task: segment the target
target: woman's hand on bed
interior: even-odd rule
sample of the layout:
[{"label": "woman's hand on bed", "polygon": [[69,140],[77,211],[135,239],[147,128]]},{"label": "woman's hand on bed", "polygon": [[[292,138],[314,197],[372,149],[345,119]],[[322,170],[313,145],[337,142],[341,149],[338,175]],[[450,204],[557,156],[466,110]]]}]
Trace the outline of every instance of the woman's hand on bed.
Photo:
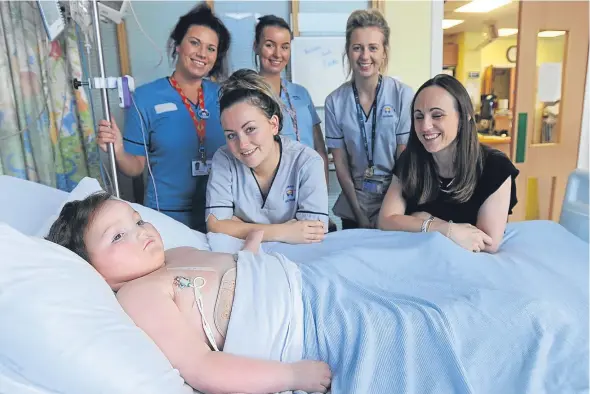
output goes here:
[{"label": "woman's hand on bed", "polygon": [[486,245],[491,245],[493,242],[492,238],[484,232],[471,224],[465,223],[453,223],[448,226],[452,226],[450,232],[450,239],[463,248],[475,252],[479,252],[485,249]]},{"label": "woman's hand on bed", "polygon": [[287,243],[294,244],[314,243],[321,242],[324,238],[326,230],[323,222],[318,220],[300,220],[293,219],[282,224],[283,228],[283,232],[282,241]]},{"label": "woman's hand on bed", "polygon": [[291,364],[293,375],[293,390],[300,390],[311,393],[325,393],[329,390],[332,378],[330,368],[326,363],[319,361],[304,360]]}]

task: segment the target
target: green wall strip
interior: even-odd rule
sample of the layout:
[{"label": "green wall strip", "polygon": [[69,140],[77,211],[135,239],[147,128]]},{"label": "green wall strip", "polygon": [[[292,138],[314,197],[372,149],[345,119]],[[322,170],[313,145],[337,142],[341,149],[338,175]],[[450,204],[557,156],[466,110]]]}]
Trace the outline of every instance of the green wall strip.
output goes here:
[{"label": "green wall strip", "polygon": [[516,153],[515,162],[518,163],[522,163],[525,161],[526,139],[527,127],[527,123],[528,113],[518,113],[518,121]]}]

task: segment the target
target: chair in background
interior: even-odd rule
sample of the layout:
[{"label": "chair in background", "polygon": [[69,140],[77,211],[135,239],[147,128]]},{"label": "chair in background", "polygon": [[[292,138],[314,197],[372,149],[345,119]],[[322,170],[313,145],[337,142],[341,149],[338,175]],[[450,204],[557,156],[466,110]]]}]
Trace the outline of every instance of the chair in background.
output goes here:
[{"label": "chair in background", "polygon": [[571,232],[583,240],[589,243],[589,174],[588,170],[576,169],[569,176],[560,218],[559,223]]}]

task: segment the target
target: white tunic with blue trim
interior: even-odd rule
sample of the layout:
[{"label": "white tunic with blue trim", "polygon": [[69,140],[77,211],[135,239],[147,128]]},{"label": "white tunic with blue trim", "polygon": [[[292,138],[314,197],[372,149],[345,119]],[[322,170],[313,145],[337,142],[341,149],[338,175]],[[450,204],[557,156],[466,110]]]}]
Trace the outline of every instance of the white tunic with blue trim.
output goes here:
[{"label": "white tunic with blue trim", "polygon": [[321,220],[327,227],[328,219],[328,198],[323,161],[320,155],[309,147],[281,135],[281,155],[277,171],[265,198],[262,193],[257,181],[251,169],[234,157],[227,146],[220,148],[215,154],[212,160],[212,168],[208,183],[205,218],[212,214],[219,220],[227,220],[235,216],[248,223],[269,224],[277,224],[284,223],[292,219],[303,220]]},{"label": "white tunic with blue trim", "polygon": [[[384,179],[386,183],[390,181],[395,164],[397,145],[405,145],[409,138],[411,123],[411,104],[414,94],[413,90],[407,85],[391,77],[383,76],[381,88],[377,97],[376,104],[371,110],[369,114],[363,114],[367,140],[367,146],[371,149],[372,141],[373,111],[377,111],[376,117],[377,123],[375,137],[375,151],[370,153],[375,165],[375,176]],[[380,207],[384,195],[364,195],[361,188],[368,162],[365,144],[359,125],[356,106],[351,81],[343,84],[328,96],[325,105],[325,123],[326,143],[328,148],[334,148],[345,149],[347,153],[352,177],[358,197],[363,200],[360,207],[365,210],[368,218],[375,217]],[[334,207],[334,213],[340,217],[352,220],[356,220],[345,196],[341,194]]]}]

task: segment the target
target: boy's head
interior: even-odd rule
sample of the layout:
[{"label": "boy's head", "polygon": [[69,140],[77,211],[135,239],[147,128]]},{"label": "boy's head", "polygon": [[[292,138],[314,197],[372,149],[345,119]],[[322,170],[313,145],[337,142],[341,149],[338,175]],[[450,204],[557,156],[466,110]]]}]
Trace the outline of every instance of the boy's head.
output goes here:
[{"label": "boy's head", "polygon": [[150,273],[163,266],[164,262],[164,249],[162,240],[158,232],[151,224],[143,222],[139,214],[126,202],[112,198],[108,193],[100,192],[89,196],[84,200],[69,202],[64,206],[58,218],[50,229],[47,239],[71,250],[92,264],[114,290],[120,288],[122,284]]}]

